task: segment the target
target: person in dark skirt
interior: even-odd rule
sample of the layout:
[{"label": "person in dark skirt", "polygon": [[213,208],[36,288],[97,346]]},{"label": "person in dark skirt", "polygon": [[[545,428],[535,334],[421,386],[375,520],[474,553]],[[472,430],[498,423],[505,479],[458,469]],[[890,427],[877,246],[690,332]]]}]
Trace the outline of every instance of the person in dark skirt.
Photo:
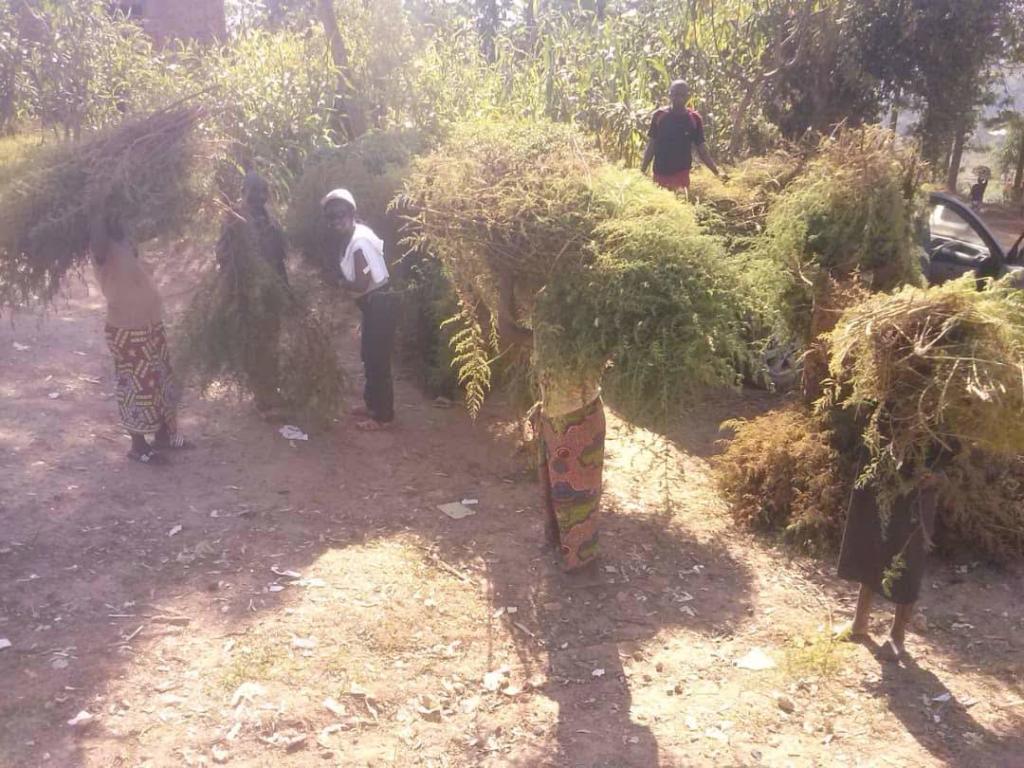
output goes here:
[{"label": "person in dark skirt", "polygon": [[851,497],[838,565],[838,574],[841,578],[861,584],[854,620],[840,631],[854,641],[868,640],[870,616],[875,596],[880,594],[895,605],[895,613],[888,637],[879,654],[890,660],[899,660],[905,651],[905,633],[920,593],[926,552],[931,548],[937,502],[937,475],[928,472],[919,480],[915,489],[893,500],[888,525],[883,529],[880,512],[877,487],[855,488]]}]

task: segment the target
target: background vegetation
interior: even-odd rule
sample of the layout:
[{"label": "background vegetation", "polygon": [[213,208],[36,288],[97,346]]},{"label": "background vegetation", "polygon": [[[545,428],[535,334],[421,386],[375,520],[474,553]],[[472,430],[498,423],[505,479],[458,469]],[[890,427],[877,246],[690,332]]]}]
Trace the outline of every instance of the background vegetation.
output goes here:
[{"label": "background vegetation", "polygon": [[[916,282],[912,219],[922,180],[955,188],[978,125],[999,131],[996,171],[1007,175],[1011,198],[1024,194],[1024,123],[1005,76],[1024,63],[1024,0],[296,0],[227,0],[228,37],[207,45],[176,39],[157,46],[138,23],[105,0],[9,0],[0,10],[0,198],[25,201],[31,163],[48,190],[67,190],[58,159],[161,107],[183,103],[200,108],[201,180],[182,166],[165,176],[228,199],[237,195],[241,171],[255,169],[271,180],[277,201],[290,203],[288,226],[294,246],[321,264],[325,259],[316,203],[323,186],[355,186],[366,216],[385,235],[392,260],[419,243],[395,271],[408,295],[405,338],[415,338],[424,380],[438,391],[450,391],[452,361],[475,383],[469,405],[478,408],[493,371],[522,372],[522,360],[499,356],[493,318],[495,265],[512,264],[536,301],[527,313],[548,364],[602,373],[608,393],[625,405],[655,404],[663,411],[696,385],[731,383],[750,364],[749,346],[783,333],[810,344],[835,321],[818,323],[814,308],[841,309],[865,293]],[[806,408],[770,417],[764,428],[795,437],[771,452],[749,424],[734,449],[768,461],[757,465],[732,452],[735,507],[744,519],[792,526],[802,540],[832,540],[841,520],[813,510],[850,481],[843,467],[826,486],[819,482],[835,448],[822,423],[796,438],[812,415]],[[635,173],[651,113],[676,77],[688,79],[714,155],[734,169],[729,185],[698,174],[689,208]],[[950,525],[989,551],[1020,550],[1020,519],[983,514],[950,493]],[[995,510],[1016,492],[1016,460],[981,461],[966,451],[956,463],[958,489],[988,489],[984,509]],[[27,272],[17,269],[0,278],[0,296],[50,296],[55,283],[20,285]],[[61,220],[77,196],[45,193],[54,220]],[[6,230],[21,233],[28,209],[5,205]],[[416,221],[420,238],[400,246],[397,215]],[[409,199],[388,215],[386,205],[405,182]],[[1014,534],[999,535],[984,521],[997,519]],[[914,139],[899,143],[880,124]],[[790,477],[791,499],[776,483]]]}]

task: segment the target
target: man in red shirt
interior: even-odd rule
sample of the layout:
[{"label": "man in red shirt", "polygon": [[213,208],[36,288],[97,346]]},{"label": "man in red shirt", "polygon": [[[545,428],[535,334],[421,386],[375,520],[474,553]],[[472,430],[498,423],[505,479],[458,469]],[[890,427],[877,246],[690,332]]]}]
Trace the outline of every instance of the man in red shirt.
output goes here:
[{"label": "man in red shirt", "polygon": [[640,170],[645,173],[653,160],[653,180],[661,186],[673,190],[686,190],[689,186],[694,152],[715,176],[721,176],[719,169],[706,148],[702,116],[697,112],[686,107],[690,95],[687,83],[677,79],[670,85],[669,96],[672,106],[660,108],[654,113],[648,135],[649,139]]}]

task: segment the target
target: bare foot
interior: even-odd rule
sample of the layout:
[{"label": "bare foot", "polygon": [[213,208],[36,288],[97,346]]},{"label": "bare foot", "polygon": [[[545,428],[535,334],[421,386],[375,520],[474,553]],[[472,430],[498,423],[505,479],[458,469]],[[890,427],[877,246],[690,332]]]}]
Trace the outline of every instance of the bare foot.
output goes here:
[{"label": "bare foot", "polygon": [[349,410],[349,414],[353,416],[360,417],[369,417],[370,415],[369,411],[365,405],[356,405]]},{"label": "bare foot", "polygon": [[870,635],[866,628],[858,625],[853,621],[849,621],[833,628],[832,635],[837,640],[857,643],[861,643],[870,639]]}]

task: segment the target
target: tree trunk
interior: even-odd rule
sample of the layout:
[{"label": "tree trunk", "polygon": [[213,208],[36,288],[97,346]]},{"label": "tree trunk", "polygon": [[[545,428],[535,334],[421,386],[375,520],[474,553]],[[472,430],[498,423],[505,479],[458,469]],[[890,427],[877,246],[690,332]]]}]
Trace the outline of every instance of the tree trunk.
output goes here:
[{"label": "tree trunk", "polygon": [[527,0],[524,4],[523,21],[527,41],[526,50],[532,53],[536,44],[537,38],[537,29],[535,0]]},{"label": "tree trunk", "polygon": [[898,128],[900,114],[900,110],[899,106],[902,93],[900,88],[896,87],[893,92],[892,103],[890,118],[890,130],[895,133]]},{"label": "tree trunk", "polygon": [[328,39],[332,60],[339,72],[335,98],[336,141],[344,139],[352,140],[364,134],[367,129],[366,119],[361,107],[355,102],[351,81],[347,48],[339,28],[332,0],[317,0],[317,11],[319,19]]},{"label": "tree trunk", "polygon": [[493,63],[496,58],[496,40],[498,29],[499,13],[497,0],[477,0],[478,10],[478,29],[480,34],[482,50],[487,61]]},{"label": "tree trunk", "polygon": [[1021,127],[1021,137],[1018,145],[1016,166],[1013,185],[1013,188],[1018,196],[1019,196],[1024,188],[1024,124]]},{"label": "tree trunk", "polygon": [[949,192],[956,193],[957,184],[960,171],[960,167],[967,138],[966,131],[958,129],[954,141],[949,161],[946,182],[946,187]]},{"label": "tree trunk", "polygon": [[743,126],[748,111],[755,97],[761,89],[761,82],[757,81],[749,84],[742,98],[733,109],[731,117],[731,130],[729,144],[726,150],[726,160],[734,160],[742,147],[743,135]]}]

